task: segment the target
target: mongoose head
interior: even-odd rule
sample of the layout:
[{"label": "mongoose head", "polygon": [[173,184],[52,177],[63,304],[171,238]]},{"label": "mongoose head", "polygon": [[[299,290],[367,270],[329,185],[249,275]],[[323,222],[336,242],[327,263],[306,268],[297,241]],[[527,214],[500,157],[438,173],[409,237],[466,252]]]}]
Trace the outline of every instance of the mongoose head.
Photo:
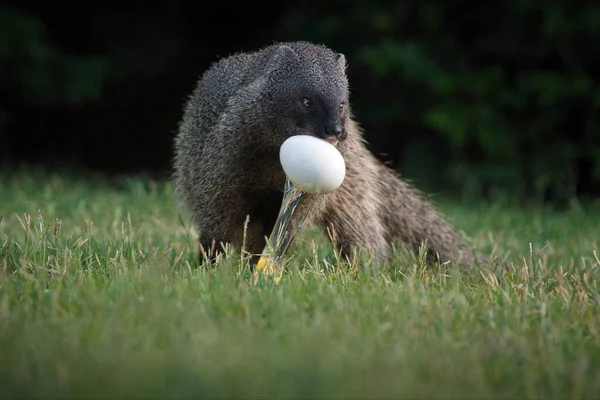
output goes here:
[{"label": "mongoose head", "polygon": [[267,106],[263,110],[266,121],[274,135],[269,135],[277,141],[276,145],[281,145],[288,137],[298,134],[308,134],[324,139],[335,145],[347,138],[346,122],[350,116],[348,82],[346,74],[346,60],[343,54],[337,53],[326,47],[302,42],[271,45],[263,78],[265,83],[260,102]]}]

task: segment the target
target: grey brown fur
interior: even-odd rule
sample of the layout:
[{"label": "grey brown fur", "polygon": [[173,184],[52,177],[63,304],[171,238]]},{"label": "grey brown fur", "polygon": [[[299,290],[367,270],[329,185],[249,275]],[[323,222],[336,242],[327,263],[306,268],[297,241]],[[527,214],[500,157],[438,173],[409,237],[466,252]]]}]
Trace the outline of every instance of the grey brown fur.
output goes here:
[{"label": "grey brown fur", "polygon": [[335,245],[343,255],[350,256],[354,248],[369,250],[385,256],[394,242],[401,242],[416,250],[426,239],[430,257],[438,254],[442,261],[459,257],[464,265],[473,263],[476,259],[471,250],[461,242],[459,235],[438,214],[419,192],[373,156],[364,145],[362,132],[351,116],[345,57],[325,47],[303,42],[273,44],[257,52],[235,54],[216,63],[204,73],[186,104],[175,145],[174,180],[179,195],[191,213],[200,235],[199,242],[205,250],[218,248],[220,243],[228,243],[239,249],[242,244],[245,220],[249,214],[249,223],[246,235],[246,251],[259,255],[265,244],[265,237],[270,234],[281,203],[285,176],[278,159],[279,147],[287,137],[296,134],[307,134],[339,140],[338,147],[346,162],[347,172],[344,184],[333,193],[318,196],[308,195],[303,201],[296,216],[308,211],[306,225],[327,228]]}]

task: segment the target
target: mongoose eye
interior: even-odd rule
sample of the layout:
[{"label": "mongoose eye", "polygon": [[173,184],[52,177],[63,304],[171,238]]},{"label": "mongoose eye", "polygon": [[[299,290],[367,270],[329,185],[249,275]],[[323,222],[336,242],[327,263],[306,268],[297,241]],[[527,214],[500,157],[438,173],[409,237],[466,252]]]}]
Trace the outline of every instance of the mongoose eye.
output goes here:
[{"label": "mongoose eye", "polygon": [[310,108],[312,104],[312,102],[309,98],[305,97],[302,100],[303,105],[308,108]]},{"label": "mongoose eye", "polygon": [[344,103],[340,103],[339,105],[339,109],[343,109],[345,105]]}]

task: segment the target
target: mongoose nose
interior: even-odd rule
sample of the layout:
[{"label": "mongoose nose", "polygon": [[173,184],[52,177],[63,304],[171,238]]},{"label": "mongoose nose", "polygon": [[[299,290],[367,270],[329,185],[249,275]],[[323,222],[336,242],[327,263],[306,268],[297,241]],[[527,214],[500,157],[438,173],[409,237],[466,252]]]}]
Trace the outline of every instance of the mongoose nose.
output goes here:
[{"label": "mongoose nose", "polygon": [[338,138],[342,137],[345,132],[345,131],[344,127],[338,124],[331,123],[327,123],[325,127],[325,131],[328,135],[332,135],[338,137]]}]

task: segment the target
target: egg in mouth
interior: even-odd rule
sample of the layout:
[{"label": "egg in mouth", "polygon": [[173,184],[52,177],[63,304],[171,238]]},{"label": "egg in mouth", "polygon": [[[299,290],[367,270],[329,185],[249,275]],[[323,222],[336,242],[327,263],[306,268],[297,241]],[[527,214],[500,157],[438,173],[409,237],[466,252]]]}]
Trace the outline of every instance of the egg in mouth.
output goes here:
[{"label": "egg in mouth", "polygon": [[[255,276],[265,274],[274,277],[277,284],[281,278],[284,256],[298,232],[292,232],[290,223],[293,215],[305,193],[316,195],[329,193],[335,191],[344,181],[346,170],[344,159],[336,147],[338,140],[331,138],[322,139],[308,135],[296,135],[287,139],[280,148],[280,162],[286,175],[283,200],[277,218],[264,250],[254,270]],[[303,222],[301,218],[296,229],[299,229]],[[305,214],[302,218],[307,218]]]}]

